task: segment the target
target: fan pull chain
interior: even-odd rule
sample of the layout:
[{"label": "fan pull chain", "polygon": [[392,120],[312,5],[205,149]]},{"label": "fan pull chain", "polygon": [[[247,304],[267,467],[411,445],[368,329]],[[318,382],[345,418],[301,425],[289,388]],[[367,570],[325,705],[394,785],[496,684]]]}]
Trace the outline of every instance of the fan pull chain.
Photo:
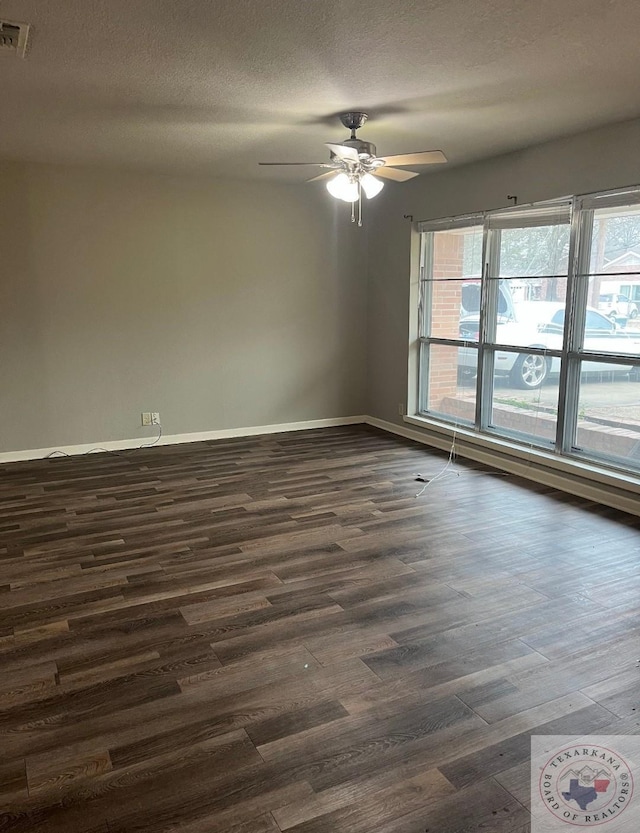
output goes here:
[{"label": "fan pull chain", "polygon": [[355,202],[351,202],[351,221],[353,224],[356,220],[355,215]]},{"label": "fan pull chain", "polygon": [[358,226],[361,227],[362,225],[362,189],[359,181],[358,183]]}]

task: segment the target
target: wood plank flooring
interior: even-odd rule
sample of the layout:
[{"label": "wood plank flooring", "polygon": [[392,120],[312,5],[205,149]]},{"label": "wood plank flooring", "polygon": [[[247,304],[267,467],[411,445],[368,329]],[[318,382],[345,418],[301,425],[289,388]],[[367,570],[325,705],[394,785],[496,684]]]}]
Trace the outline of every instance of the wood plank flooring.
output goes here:
[{"label": "wood plank flooring", "polygon": [[638,519],[468,464],[457,463],[417,499],[416,472],[432,477],[442,470],[446,456],[370,428],[351,427],[5,465],[0,476],[0,830],[45,833],[391,833],[526,832],[529,828],[529,734],[634,733],[640,732],[640,541]]}]

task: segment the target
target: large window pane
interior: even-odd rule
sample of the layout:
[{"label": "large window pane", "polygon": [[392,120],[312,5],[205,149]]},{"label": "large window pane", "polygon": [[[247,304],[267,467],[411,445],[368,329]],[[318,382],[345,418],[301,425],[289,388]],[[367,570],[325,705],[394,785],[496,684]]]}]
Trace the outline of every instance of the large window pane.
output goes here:
[{"label": "large window pane", "polygon": [[555,371],[559,370],[559,360],[551,360],[540,355],[502,351],[497,351],[495,356],[496,370],[493,380],[493,390],[491,427],[507,434],[524,435],[545,445],[555,441],[558,405],[558,375]]},{"label": "large window pane", "polygon": [[[591,372],[581,374],[578,415],[575,445],[580,452],[589,456],[603,458],[612,462],[623,462],[627,467],[640,468],[640,378],[640,366],[632,374],[610,373],[595,374]],[[586,363],[582,370],[591,369],[595,363]]]},{"label": "large window pane", "polygon": [[[446,416],[453,420],[473,423],[475,416],[475,374],[477,350],[473,347],[461,348],[438,344],[430,344],[422,348],[429,351],[428,362],[428,378],[426,410]],[[466,359],[459,355],[460,352],[466,354]]]},{"label": "large window pane", "polygon": [[[565,223],[497,229],[491,232],[491,269],[490,280],[497,280],[497,314],[494,343],[517,346],[531,346],[556,350],[562,350],[564,317],[566,301],[569,245],[569,225]],[[489,322],[489,333],[493,332],[493,322]],[[530,222],[537,222],[533,215]]]},{"label": "large window pane", "polygon": [[431,261],[425,273],[424,295],[428,313],[426,317],[430,325],[424,334],[435,338],[458,339],[460,335],[460,320],[466,316],[479,314],[482,259],[483,231],[482,227],[473,226],[465,228],[433,232],[431,243]]}]

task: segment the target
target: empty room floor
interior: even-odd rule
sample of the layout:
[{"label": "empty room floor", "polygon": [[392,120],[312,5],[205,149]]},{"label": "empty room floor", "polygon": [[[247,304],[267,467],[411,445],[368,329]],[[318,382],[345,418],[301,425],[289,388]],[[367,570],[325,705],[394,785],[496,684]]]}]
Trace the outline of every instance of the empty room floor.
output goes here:
[{"label": "empty room floor", "polygon": [[430,478],[442,470],[447,456],[365,426],[348,427],[0,466],[0,830],[69,833],[279,833],[454,833],[475,830],[523,833],[529,829],[530,734],[638,734],[640,727],[640,542],[638,519],[464,462],[456,462],[417,499],[416,472]]}]

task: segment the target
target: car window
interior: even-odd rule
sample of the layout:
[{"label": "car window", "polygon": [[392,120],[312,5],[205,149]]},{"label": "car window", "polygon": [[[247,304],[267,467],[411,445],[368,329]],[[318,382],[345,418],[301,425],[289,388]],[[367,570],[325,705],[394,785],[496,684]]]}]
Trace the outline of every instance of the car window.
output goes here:
[{"label": "car window", "polygon": [[463,283],[461,294],[461,312],[464,314],[478,312],[480,308],[480,285],[472,283]]},{"label": "car window", "polygon": [[594,330],[610,332],[615,331],[615,324],[608,319],[597,312],[592,310],[587,310],[585,324],[587,330]]},{"label": "car window", "polygon": [[[461,315],[465,315],[479,312],[480,308],[481,288],[479,283],[463,283],[461,293]],[[498,308],[498,315],[505,317],[510,316],[511,310],[510,299],[508,295],[509,290],[500,285],[499,287],[497,304]]]},{"label": "car window", "polygon": [[564,308],[563,308],[556,311],[552,317],[540,322],[537,326],[537,332],[551,334],[558,336],[562,336],[564,325]]}]

